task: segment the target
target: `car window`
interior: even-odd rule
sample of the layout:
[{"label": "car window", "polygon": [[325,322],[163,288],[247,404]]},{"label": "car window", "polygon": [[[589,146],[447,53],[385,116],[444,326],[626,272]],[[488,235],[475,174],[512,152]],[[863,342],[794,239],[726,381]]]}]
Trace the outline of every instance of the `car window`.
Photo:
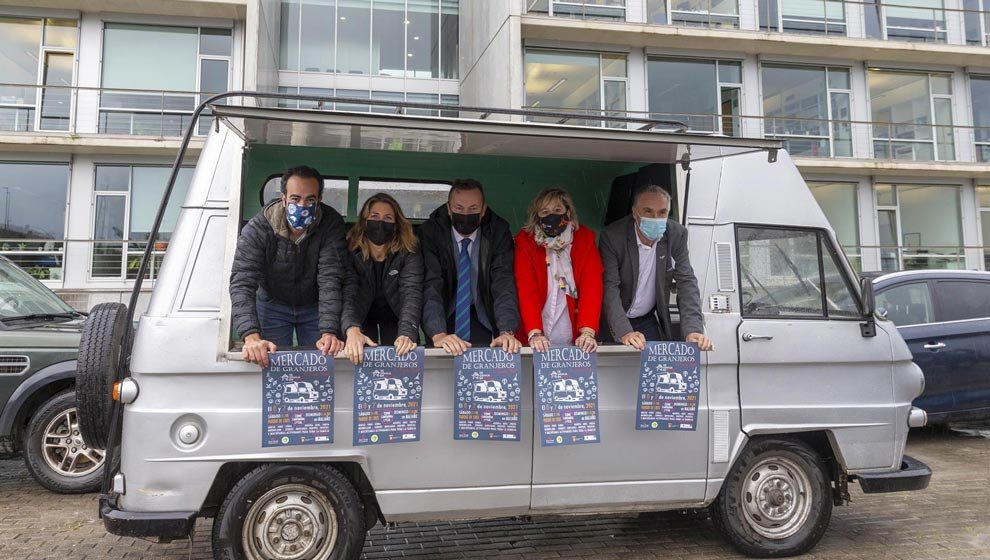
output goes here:
[{"label": "car window", "polygon": [[803,316],[824,316],[819,259],[819,237],[816,231],[773,228],[739,227],[737,231],[738,238],[742,312],[744,316],[753,317]]},{"label": "car window", "polygon": [[878,310],[886,311],[886,317],[897,326],[906,326],[933,322],[934,316],[932,301],[929,286],[926,282],[917,282],[898,285],[878,293],[876,297],[876,306]]},{"label": "car window", "polygon": [[955,321],[990,317],[990,282],[966,281],[938,281],[937,288],[940,297],[940,321]]},{"label": "car window", "polygon": [[863,315],[859,308],[858,301],[848,281],[848,277],[843,273],[838,261],[838,257],[822,236],[821,253],[823,257],[823,268],[826,293],[827,312],[829,317],[852,318],[859,318]]}]

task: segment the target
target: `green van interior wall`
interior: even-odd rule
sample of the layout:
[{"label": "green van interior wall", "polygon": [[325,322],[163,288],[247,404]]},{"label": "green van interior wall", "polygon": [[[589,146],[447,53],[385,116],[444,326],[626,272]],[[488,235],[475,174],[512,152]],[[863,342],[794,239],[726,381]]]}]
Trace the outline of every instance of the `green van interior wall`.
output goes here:
[{"label": "green van interior wall", "polygon": [[291,147],[270,145],[254,145],[245,153],[245,193],[242,206],[242,219],[248,219],[260,210],[260,192],[268,178],[292,166],[307,165],[314,167],[326,176],[349,177],[348,221],[353,221],[357,211],[357,180],[365,178],[448,182],[456,178],[474,178],[484,185],[488,203],[498,214],[509,221],[513,231],[517,231],[525,221],[526,208],[533,197],[543,188],[558,187],[567,189],[574,199],[580,222],[597,231],[601,228],[613,179],[619,176],[635,172],[646,164],[625,162],[452,154],[330,148]]}]

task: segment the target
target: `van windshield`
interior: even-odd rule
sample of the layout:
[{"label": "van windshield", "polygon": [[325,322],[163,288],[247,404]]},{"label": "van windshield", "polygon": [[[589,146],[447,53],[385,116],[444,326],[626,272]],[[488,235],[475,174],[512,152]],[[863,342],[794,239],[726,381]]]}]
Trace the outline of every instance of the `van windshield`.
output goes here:
[{"label": "van windshield", "polygon": [[6,259],[0,259],[0,320],[5,322],[13,320],[50,316],[71,318],[77,315],[76,311],[40,282]]}]

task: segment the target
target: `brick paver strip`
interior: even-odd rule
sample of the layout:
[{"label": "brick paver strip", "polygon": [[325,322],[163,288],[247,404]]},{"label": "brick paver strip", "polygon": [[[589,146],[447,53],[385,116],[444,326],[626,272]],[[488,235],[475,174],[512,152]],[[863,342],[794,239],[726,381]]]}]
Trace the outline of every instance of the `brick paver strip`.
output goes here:
[{"label": "brick paver strip", "polygon": [[[807,559],[864,560],[955,560],[990,559],[990,430],[986,438],[965,436],[946,430],[928,430],[912,434],[907,452],[931,465],[935,473],[930,488],[923,492],[866,496],[853,484],[851,505],[835,509],[829,531]],[[369,560],[380,558],[524,560],[570,558],[593,560],[636,559],[699,560],[741,558],[721,538],[703,512],[670,512],[662,513],[567,517],[428,524],[406,524],[386,529],[378,526],[369,533],[363,557]],[[4,460],[0,462],[0,559],[35,559],[79,560],[176,558],[209,559],[211,520],[199,520],[191,551],[188,541],[161,545],[107,534],[97,516],[97,495],[62,496],[50,493],[32,481],[20,460]]]}]

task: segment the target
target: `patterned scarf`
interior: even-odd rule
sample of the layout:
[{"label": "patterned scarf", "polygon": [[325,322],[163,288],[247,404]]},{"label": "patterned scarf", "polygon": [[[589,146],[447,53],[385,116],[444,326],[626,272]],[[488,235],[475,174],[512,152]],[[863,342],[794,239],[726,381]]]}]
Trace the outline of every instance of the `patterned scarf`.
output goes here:
[{"label": "patterned scarf", "polygon": [[557,288],[564,291],[566,295],[576,299],[577,293],[570,254],[570,248],[573,242],[574,228],[573,224],[569,224],[560,234],[554,237],[547,237],[540,227],[533,228],[536,243],[546,249],[546,262],[557,284]]}]

